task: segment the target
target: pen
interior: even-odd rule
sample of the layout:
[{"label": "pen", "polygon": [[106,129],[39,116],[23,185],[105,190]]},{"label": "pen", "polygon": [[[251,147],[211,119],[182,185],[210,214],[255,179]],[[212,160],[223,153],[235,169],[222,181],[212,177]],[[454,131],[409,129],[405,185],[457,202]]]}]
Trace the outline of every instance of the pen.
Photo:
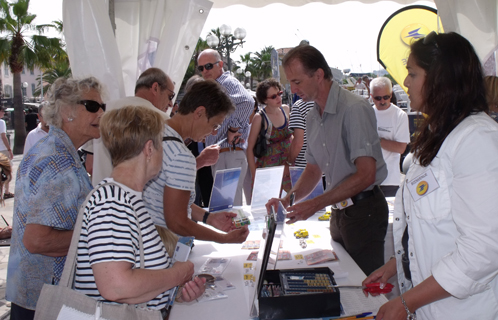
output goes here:
[{"label": "pen", "polygon": [[221,140],[215,143],[215,145],[219,146],[228,139],[226,137]]},{"label": "pen", "polygon": [[295,192],[292,192],[290,196],[290,201],[289,206],[292,206],[294,202],[295,196]]},{"label": "pen", "polygon": [[3,216],[2,214],[1,216],[3,220],[6,224],[8,227],[9,225],[9,224]]}]

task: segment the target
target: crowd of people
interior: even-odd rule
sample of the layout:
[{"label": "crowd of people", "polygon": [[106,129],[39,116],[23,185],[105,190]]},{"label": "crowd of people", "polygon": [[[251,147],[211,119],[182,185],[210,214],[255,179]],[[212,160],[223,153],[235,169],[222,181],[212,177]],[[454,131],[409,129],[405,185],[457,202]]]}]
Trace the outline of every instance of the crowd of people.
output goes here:
[{"label": "crowd of people", "polygon": [[[370,101],[343,88],[334,79],[323,54],[306,43],[290,50],[281,62],[292,91],[301,98],[290,107],[282,103],[282,85],[273,77],[259,83],[254,97],[228,72],[218,52],[207,48],[198,57],[198,73],[187,84],[182,100],[174,104],[175,84],[160,68],[149,68],[138,77],[134,96],[104,103],[104,84],[94,78],[56,80],[38,114],[40,124],[28,134],[24,156],[17,171],[11,247],[8,265],[6,299],[12,302],[11,319],[33,319],[42,285],[59,283],[79,211],[83,216],[78,246],[74,289],[108,303],[143,304],[167,318],[174,287],[182,287],[179,301],[190,302],[204,293],[205,279],[195,277],[192,262],[171,262],[173,250],[180,236],[221,243],[243,243],[249,234],[248,227],[234,228],[234,213],[205,211],[207,196],[195,199],[202,188],[212,183],[212,174],[221,169],[241,168],[234,205],[242,205],[243,193],[249,201],[257,168],[283,166],[282,198],[269,199],[267,209],[281,202],[288,210],[287,223],[308,219],[321,209],[331,205],[330,233],[333,240],[341,244],[367,276],[363,283],[386,282],[397,273],[401,294],[379,309],[377,319],[442,319],[498,318],[497,304],[498,242],[494,237],[498,224],[493,215],[498,203],[492,193],[498,181],[498,123],[498,77],[483,77],[479,59],[468,41],[456,33],[440,34],[432,33],[412,43],[405,82],[413,109],[426,115],[411,144],[407,114],[393,103],[392,81],[384,77],[360,80],[356,86],[368,90]],[[0,120],[0,146],[1,192],[7,199],[8,183],[13,175],[8,159],[13,157]],[[395,257],[384,262],[384,242],[388,225],[387,196],[396,196],[394,218]],[[410,143],[412,155],[406,175],[400,173],[400,158]],[[295,166],[305,168],[299,180],[291,186],[289,168]],[[324,194],[304,201],[318,183],[324,183]],[[262,134],[266,145],[264,153],[254,152]],[[84,148],[87,158],[84,165],[77,151]],[[198,174],[203,167],[209,175]]]}]

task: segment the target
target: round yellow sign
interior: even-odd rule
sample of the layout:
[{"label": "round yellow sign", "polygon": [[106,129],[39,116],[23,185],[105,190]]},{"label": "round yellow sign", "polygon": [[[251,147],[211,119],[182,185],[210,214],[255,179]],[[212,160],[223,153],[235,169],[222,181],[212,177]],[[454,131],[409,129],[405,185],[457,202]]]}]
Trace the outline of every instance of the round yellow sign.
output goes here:
[{"label": "round yellow sign", "polygon": [[417,194],[421,196],[425,194],[428,190],[428,183],[425,181],[420,181],[422,182],[418,183],[416,190]]}]

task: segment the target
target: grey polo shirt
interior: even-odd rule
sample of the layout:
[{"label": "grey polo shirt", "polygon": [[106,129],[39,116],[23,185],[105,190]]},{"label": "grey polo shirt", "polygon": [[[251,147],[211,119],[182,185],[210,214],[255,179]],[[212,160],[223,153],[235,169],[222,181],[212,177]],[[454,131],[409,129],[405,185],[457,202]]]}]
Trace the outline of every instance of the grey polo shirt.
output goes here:
[{"label": "grey polo shirt", "polygon": [[377,129],[375,113],[367,100],[342,88],[334,81],[329,92],[323,116],[320,116],[319,107],[315,104],[308,114],[307,119],[307,129],[308,146],[306,154],[307,163],[318,165],[325,175],[327,184],[326,189],[331,190],[356,172],[355,158],[366,156],[376,159],[376,178],[374,184],[364,190],[370,190],[375,185],[379,185],[387,177],[387,169],[383,158]]}]

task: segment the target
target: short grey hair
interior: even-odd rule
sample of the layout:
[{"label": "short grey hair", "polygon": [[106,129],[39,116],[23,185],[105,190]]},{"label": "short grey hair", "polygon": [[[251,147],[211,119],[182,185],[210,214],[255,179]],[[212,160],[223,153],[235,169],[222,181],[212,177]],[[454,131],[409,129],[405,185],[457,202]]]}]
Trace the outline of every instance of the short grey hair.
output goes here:
[{"label": "short grey hair", "polygon": [[82,95],[93,89],[97,91],[101,96],[103,93],[103,85],[94,77],[89,77],[82,79],[64,78],[60,77],[51,86],[48,92],[48,97],[46,105],[43,108],[43,112],[42,116],[49,125],[54,127],[61,128],[63,121],[63,116],[62,111],[67,108],[74,119],[78,102],[82,99]]},{"label": "short grey hair", "polygon": [[378,78],[374,78],[370,83],[370,91],[371,93],[374,89],[375,88],[388,88],[391,94],[392,92],[392,83],[389,78],[385,77],[376,77]]}]

